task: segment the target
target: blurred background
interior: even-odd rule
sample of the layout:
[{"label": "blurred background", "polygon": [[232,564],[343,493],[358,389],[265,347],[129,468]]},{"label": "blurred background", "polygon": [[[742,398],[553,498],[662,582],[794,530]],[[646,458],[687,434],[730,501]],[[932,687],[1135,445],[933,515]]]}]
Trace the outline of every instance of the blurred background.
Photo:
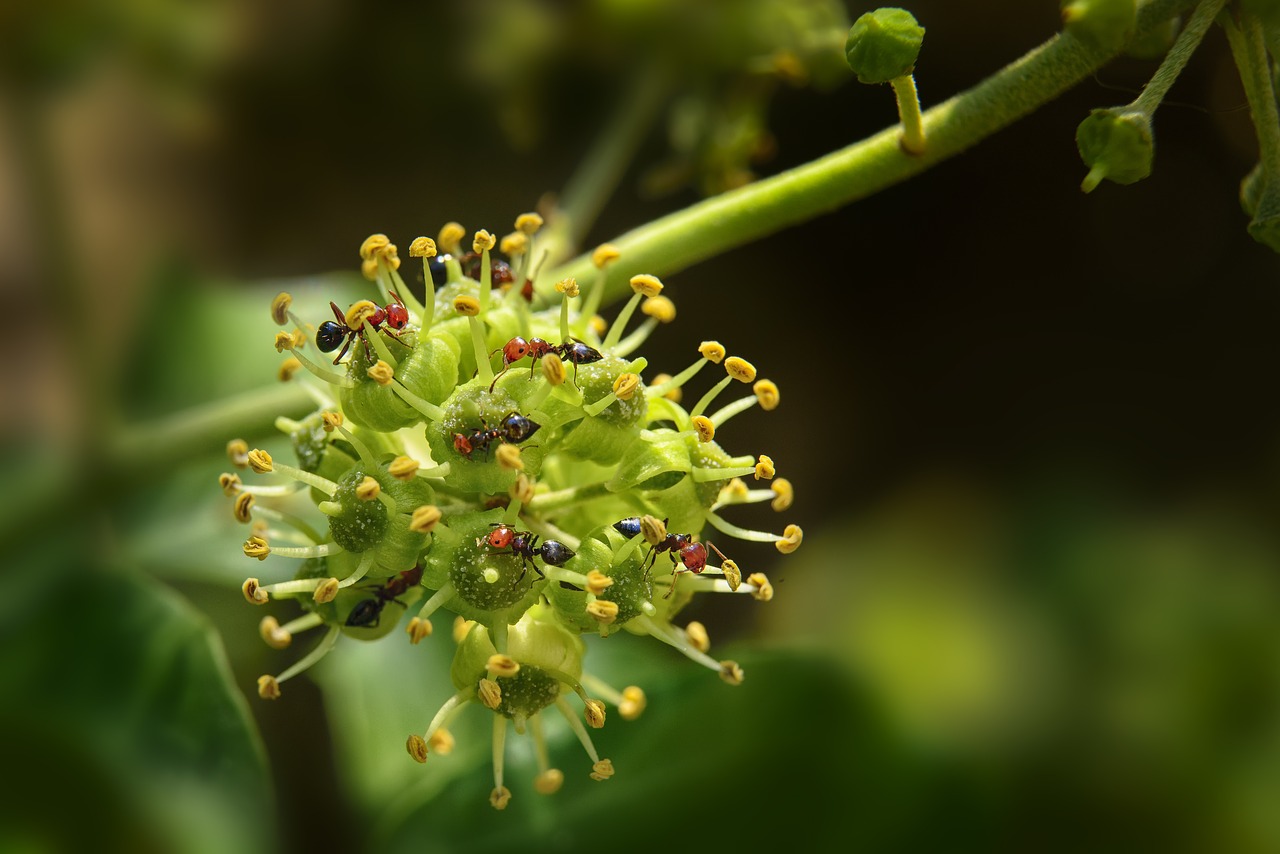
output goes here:
[{"label": "blurred background", "polygon": [[[717,654],[743,661],[748,681],[736,690],[654,642],[625,636],[591,649],[604,671],[647,689],[649,711],[596,737],[620,771],[606,786],[587,782],[571,739],[557,739],[553,758],[570,779],[554,799],[532,794],[529,754],[511,747],[512,807],[493,812],[484,716],[464,715],[456,754],[418,767],[401,746],[447,695],[448,632],[423,645],[346,643],[272,705],[256,698],[254,680],[302,653],[266,649],[237,587],[247,573],[238,530],[216,485],[226,439],[267,437],[273,415],[305,403],[276,382],[267,303],[282,288],[316,302],[358,293],[359,242],[377,230],[403,245],[451,220],[505,234],[515,216],[561,193],[578,207],[584,248],[715,192],[790,167],[874,133],[897,119],[888,88],[858,86],[842,68],[843,31],[870,4],[783,0],[543,2],[508,0],[407,8],[377,1],[17,2],[0,7],[0,287],[10,314],[0,341],[0,526],[5,594],[0,600],[0,724],[9,735],[0,812],[0,851],[576,850],[586,845],[802,843],[816,849],[1280,851],[1280,409],[1270,371],[1280,360],[1280,260],[1248,237],[1237,185],[1257,160],[1252,126],[1222,32],[1212,31],[1156,117],[1156,172],[1143,183],[1082,194],[1073,129],[1091,108],[1130,102],[1156,63],[1124,57],[1014,127],[907,183],[663,279],[681,314],[645,347],[654,369],[679,370],[707,337],[750,359],[783,390],[779,410],[738,417],[723,442],[732,453],[769,453],[798,492],[786,519],[743,511],[735,520],[774,529],[797,521],[807,540],[792,557],[745,544],[732,557],[774,581],[773,602],[706,596],[686,613],[708,625]],[[1057,31],[1054,0],[918,1],[908,5],[928,31],[915,76],[925,108],[977,82]],[[610,180],[583,183],[582,170],[613,132]]]}]

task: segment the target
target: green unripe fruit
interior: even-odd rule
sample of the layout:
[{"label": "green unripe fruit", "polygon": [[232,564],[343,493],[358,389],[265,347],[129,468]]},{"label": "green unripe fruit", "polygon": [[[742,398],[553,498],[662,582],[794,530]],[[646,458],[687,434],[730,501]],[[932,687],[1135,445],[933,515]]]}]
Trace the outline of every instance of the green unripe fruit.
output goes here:
[{"label": "green unripe fruit", "polygon": [[[377,591],[385,583],[381,579],[373,582],[362,582],[339,590],[336,597],[329,602],[317,603],[312,593],[277,594],[278,598],[293,598],[306,610],[320,616],[328,626],[338,626],[344,635],[363,641],[375,640],[384,637],[395,629],[407,608],[421,598],[424,592],[420,584],[409,587],[383,603],[380,611],[372,621],[377,625],[348,626],[347,621],[353,611],[366,601],[377,598]],[[356,568],[361,556],[345,552],[322,558],[307,559],[294,578],[301,580],[343,578],[350,575]]]},{"label": "green unripe fruit", "polygon": [[1136,24],[1137,0],[1060,0],[1063,23],[1068,33],[1086,43],[1107,50],[1119,50],[1132,36]]},{"label": "green unripe fruit", "polygon": [[1082,183],[1082,189],[1089,193],[1105,178],[1121,185],[1133,184],[1151,174],[1154,144],[1149,116],[1142,112],[1118,108],[1114,109],[1095,109],[1078,127],[1076,137],[1079,153],[1090,171]]},{"label": "green unripe fruit", "polygon": [[869,12],[858,18],[850,29],[846,42],[846,61],[863,84],[879,84],[910,74],[914,68],[921,48],[925,31],[910,12],[900,8],[886,7]]},{"label": "green unripe fruit", "polygon": [[480,513],[462,514],[449,518],[447,529],[438,527],[424,566],[424,584],[438,590],[446,581],[452,584],[455,594],[446,604],[450,610],[485,625],[492,625],[500,621],[510,623],[537,601],[539,593],[546,585],[539,572],[511,551],[492,548],[484,540],[493,529],[493,523],[501,522],[503,511],[499,509]]},{"label": "green unripe fruit", "polygon": [[340,512],[327,515],[333,541],[349,552],[362,552],[377,545],[387,528],[388,516],[386,507],[378,500],[366,501],[357,497],[356,490],[366,476],[363,466],[357,465],[342,476],[338,481],[338,489],[330,499],[331,503],[340,506]]},{"label": "green unripe fruit", "polygon": [[[561,694],[572,690],[568,680],[576,683],[581,678],[584,647],[578,637],[540,613],[541,609],[535,607],[508,630],[506,654],[519,663],[519,671],[512,676],[499,676],[495,678],[501,691],[501,702],[495,711],[507,717],[528,718],[550,705]],[[488,678],[487,663],[496,650],[485,626],[476,625],[460,643],[451,668],[451,680],[458,690],[475,689],[482,678]]]},{"label": "green unripe fruit", "polygon": [[[638,437],[646,419],[648,408],[642,381],[627,400],[616,400],[596,416],[580,418],[570,423],[559,433],[556,448],[580,459],[589,460],[605,465],[617,463]],[[600,400],[613,393],[614,382],[622,374],[630,371],[632,362],[615,357],[606,357],[599,362],[578,366],[576,372],[577,382],[584,401],[589,404]],[[570,367],[570,377],[575,371]]]},{"label": "green unripe fruit", "polygon": [[587,591],[567,588],[557,584],[547,585],[544,594],[561,622],[576,631],[611,634],[624,627],[626,623],[643,612],[643,604],[652,600],[653,590],[650,574],[642,568],[649,546],[642,541],[634,545],[609,525],[593,531],[589,538],[583,540],[575,556],[565,567],[585,574],[594,569],[609,577],[614,582],[595,598],[617,604],[619,610],[613,623],[606,626],[600,623],[586,611]]},{"label": "green unripe fruit", "polygon": [[[357,339],[347,366],[347,377],[355,383],[353,387],[340,389],[339,400],[344,414],[353,424],[387,433],[422,421],[422,415],[406,404],[387,386],[380,385],[368,375],[368,370],[380,359],[376,351],[366,347],[363,339]],[[365,335],[379,335],[394,358],[400,363],[409,358],[416,340],[415,333],[409,332],[399,333],[400,340],[378,332],[366,331]]]},{"label": "green unripe fruit", "polygon": [[[499,386],[490,394],[486,381],[478,378],[457,388],[443,405],[444,417],[427,425],[426,435],[434,461],[450,464],[449,485],[458,491],[491,494],[504,494],[516,479],[518,471],[504,468],[495,458],[498,446],[511,438],[504,435],[488,436],[482,440],[472,441],[478,431],[497,430],[500,434],[505,418],[513,413],[522,414],[517,400]],[[525,472],[532,477],[536,475],[545,452],[543,433],[539,432],[525,440],[514,442],[520,449]],[[460,450],[454,438],[460,435],[472,443],[470,454]]]},{"label": "green unripe fruit", "polygon": [[[328,501],[338,512],[327,515],[333,541],[349,552],[363,552],[371,548],[376,549],[374,564],[368,571],[369,577],[382,577],[411,568],[426,545],[428,535],[410,530],[411,511],[417,507],[434,502],[434,493],[426,482],[416,477],[405,483],[390,476],[384,466],[371,469],[359,462],[337,479],[339,488]],[[381,491],[395,501],[398,513],[389,515],[386,505],[378,499],[363,500],[355,492],[367,475],[377,481]]]}]

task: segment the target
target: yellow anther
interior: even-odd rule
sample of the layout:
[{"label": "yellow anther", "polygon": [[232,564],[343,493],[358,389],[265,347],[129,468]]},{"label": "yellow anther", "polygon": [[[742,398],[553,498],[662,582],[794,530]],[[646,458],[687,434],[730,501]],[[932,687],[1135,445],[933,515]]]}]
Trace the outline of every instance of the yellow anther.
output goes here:
[{"label": "yellow anther", "polygon": [[361,262],[361,272],[363,277],[370,281],[377,281],[378,263],[376,259],[368,259]]},{"label": "yellow anther", "polygon": [[269,529],[269,525],[265,520],[257,519],[252,522],[250,529],[252,534],[265,537]]},{"label": "yellow anther", "polygon": [[619,611],[619,607],[617,603],[601,599],[597,599],[586,606],[586,612],[597,621],[603,625],[610,625],[615,622]]},{"label": "yellow anther", "polygon": [[226,453],[229,460],[233,465],[239,468],[243,468],[249,465],[248,452],[249,454],[249,446],[245,440],[236,438],[229,441],[226,446]]},{"label": "yellow anther", "polygon": [[508,491],[509,496],[514,500],[520,501],[523,504],[527,504],[534,497],[536,490],[536,483],[528,475],[521,473],[517,477]]},{"label": "yellow anther", "polygon": [[497,682],[491,679],[483,678],[479,682],[477,688],[477,695],[484,706],[492,710],[497,710],[501,702],[501,689]]},{"label": "yellow anther", "polygon": [[490,678],[494,679],[514,676],[520,671],[520,664],[514,659],[508,655],[495,653],[488,658],[486,665],[486,670]]},{"label": "yellow anther", "polygon": [[601,700],[595,699],[588,699],[585,703],[584,717],[588,725],[598,729],[604,726],[606,719],[606,709],[605,705]]},{"label": "yellow anther", "polygon": [[562,787],[564,780],[564,774],[558,769],[550,768],[537,775],[534,781],[535,791],[540,794],[549,795],[556,793]]},{"label": "yellow anther", "polygon": [[273,345],[279,354],[294,349],[294,340],[292,334],[284,331],[277,331],[274,336]]},{"label": "yellow anther", "polygon": [[480,304],[477,298],[473,296],[464,294],[456,297],[453,302],[453,308],[457,314],[465,316],[477,316],[480,312]]},{"label": "yellow anther", "polygon": [[756,480],[768,480],[773,478],[775,474],[775,468],[772,459],[766,455],[760,455],[755,466],[755,471],[754,475]]},{"label": "yellow anther", "polygon": [[270,548],[265,538],[260,536],[252,536],[245,541],[242,547],[243,553],[248,557],[257,559],[261,561],[266,559],[270,552]]},{"label": "yellow anther", "polygon": [[744,481],[740,477],[736,477],[729,480],[721,490],[718,500],[728,503],[734,503],[743,501],[749,496],[749,489]]},{"label": "yellow anther", "polygon": [[640,716],[646,708],[647,700],[645,693],[637,686],[631,685],[622,690],[622,700],[618,706],[620,716],[625,720],[634,720]]},{"label": "yellow anther", "polygon": [[478,253],[488,250],[492,250],[496,244],[496,238],[486,230],[482,229],[475,233],[472,246],[474,251]]},{"label": "yellow anther", "polygon": [[528,235],[533,235],[541,228],[544,222],[543,217],[535,212],[528,212],[519,215],[515,221],[515,227],[518,231]]},{"label": "yellow anther", "polygon": [[381,486],[377,480],[371,476],[366,475],[359,484],[355,487],[355,494],[358,499],[362,501],[371,501],[377,499],[381,492]]},{"label": "yellow anther", "polygon": [[440,727],[433,733],[428,741],[429,748],[434,752],[440,755],[447,755],[452,752],[455,746],[455,739],[447,729]]},{"label": "yellow anther", "polygon": [[292,334],[293,336],[293,349],[299,349],[304,346],[307,340],[306,333],[301,329],[295,329]]},{"label": "yellow anther", "polygon": [[715,434],[715,426],[711,419],[705,416],[699,415],[693,417],[691,421],[700,441],[704,443],[712,441]]},{"label": "yellow anther", "polygon": [[685,631],[687,639],[694,648],[701,652],[706,653],[710,647],[710,641],[708,633],[705,627],[701,622],[693,621],[687,625]]},{"label": "yellow anther", "polygon": [[793,553],[801,545],[803,537],[803,531],[798,525],[792,524],[788,524],[784,530],[783,537],[775,542],[775,546],[780,553],[785,554]]},{"label": "yellow anther", "polygon": [[388,363],[380,358],[376,363],[367,369],[366,373],[369,378],[373,380],[380,386],[385,387],[390,385],[394,379],[394,370]]},{"label": "yellow anther", "polygon": [[452,627],[452,637],[455,643],[461,643],[466,637],[475,624],[474,621],[467,620],[459,615],[455,617]]},{"label": "yellow anther", "polygon": [[543,375],[552,386],[558,386],[564,383],[566,376],[566,369],[562,360],[557,354],[549,353],[542,358],[541,365]]},{"label": "yellow anther", "polygon": [[242,592],[246,600],[252,604],[260,605],[265,604],[269,601],[269,595],[265,590],[261,589],[258,578],[248,578],[242,585]]},{"label": "yellow anther", "polygon": [[415,645],[432,634],[433,627],[429,620],[415,616],[410,621],[405,631],[409,635],[411,644]]},{"label": "yellow anther", "polygon": [[498,446],[495,452],[495,459],[502,468],[514,471],[524,471],[524,463],[519,447],[513,444],[503,443]]},{"label": "yellow anther", "polygon": [[428,757],[428,747],[426,742],[422,737],[415,734],[411,734],[406,741],[406,749],[410,756],[417,762],[421,764],[425,764]]},{"label": "yellow anther", "polygon": [[731,685],[738,685],[742,684],[744,677],[744,672],[737,662],[730,660],[720,661],[720,677],[726,682]]},{"label": "yellow anther", "polygon": [[313,600],[319,604],[323,604],[334,601],[340,589],[340,581],[335,577],[331,577],[319,585],[313,593]]},{"label": "yellow anther", "polygon": [[380,308],[370,300],[359,300],[348,309],[344,318],[347,326],[353,329],[359,329],[363,327],[366,320],[377,312]]},{"label": "yellow anther", "polygon": [[253,494],[246,492],[242,492],[237,495],[233,504],[233,513],[236,520],[243,523],[249,523],[252,517],[251,512],[255,500]]},{"label": "yellow anther", "polygon": [[392,460],[388,467],[388,473],[393,477],[402,481],[409,481],[413,479],[420,467],[418,461],[405,455],[401,455]]},{"label": "yellow anther", "polygon": [[466,231],[462,225],[451,221],[442,226],[438,234],[436,242],[440,248],[449,253],[457,253],[459,249],[461,240],[465,237]]},{"label": "yellow anther", "polygon": [[656,545],[664,541],[666,537],[666,527],[665,522],[651,515],[645,515],[641,516],[641,531],[645,541],[651,545]]},{"label": "yellow anther", "polygon": [[724,360],[726,353],[724,346],[718,342],[714,341],[703,341],[698,348],[699,353],[706,359],[717,364]]},{"label": "yellow anther", "polygon": [[793,487],[790,481],[785,478],[777,478],[771,483],[770,488],[775,494],[770,505],[773,510],[779,512],[783,512],[791,507],[794,499],[794,494]]},{"label": "yellow anther", "polygon": [[[675,387],[666,392],[663,397],[674,402],[680,402],[682,398],[682,391],[680,387]],[[661,385],[672,379],[672,375],[665,373],[661,373],[653,377],[651,384],[652,386],[656,387]]]},{"label": "yellow anther", "polygon": [[740,382],[749,383],[755,380],[757,373],[756,369],[752,364],[741,358],[734,356],[726,359],[724,363],[726,371],[729,375]]},{"label": "yellow anther", "polygon": [[342,413],[337,411],[326,411],[322,413],[322,428],[324,432],[329,433],[343,425],[345,420]]},{"label": "yellow anther", "polygon": [[516,257],[524,254],[528,249],[529,240],[528,235],[517,231],[503,236],[499,243],[499,250],[510,257]]},{"label": "yellow anther", "polygon": [[602,595],[604,591],[614,583],[613,579],[596,569],[592,569],[587,573],[585,589],[590,593],[596,596]]},{"label": "yellow anther", "polygon": [[616,773],[610,760],[606,758],[598,761],[593,764],[593,770],[590,776],[593,780],[602,781],[609,779]]},{"label": "yellow anther", "polygon": [[597,314],[592,316],[588,322],[590,330],[599,338],[603,338],[608,329],[608,322],[600,315]]},{"label": "yellow anther", "polygon": [[491,806],[498,810],[504,810],[508,804],[511,798],[511,791],[504,786],[500,786],[492,790],[489,799]]},{"label": "yellow anther", "polygon": [[409,253],[410,257],[423,257],[427,258],[434,257],[437,253],[435,241],[428,237],[423,236],[419,236],[412,241],[409,247]]},{"label": "yellow anther", "polygon": [[736,563],[732,559],[727,559],[722,562],[722,569],[725,579],[731,590],[736,592],[740,586],[742,581],[741,573]]},{"label": "yellow anther", "polygon": [[239,476],[233,473],[222,473],[219,477],[219,483],[221,488],[225,495],[230,496],[236,495],[242,482]]},{"label": "yellow anther", "polygon": [[258,696],[263,699],[273,700],[278,699],[281,695],[279,684],[275,677],[270,675],[263,675],[257,679]]},{"label": "yellow anther", "polygon": [[579,296],[580,289],[575,278],[570,277],[557,282],[554,287],[556,291],[563,294],[568,298],[573,298]]},{"label": "yellow anther", "polygon": [[289,357],[280,364],[277,373],[278,380],[282,382],[286,382],[292,379],[303,366],[300,360],[294,357]]},{"label": "yellow anther", "polygon": [[275,323],[280,326],[284,326],[289,322],[288,311],[292,302],[292,298],[290,294],[286,292],[280,292],[273,300],[271,306],[271,316]]},{"label": "yellow anther", "polygon": [[624,372],[617,377],[613,384],[613,392],[618,399],[625,401],[631,399],[640,385],[641,379],[637,374],[629,372]]},{"label": "yellow anther", "polygon": [[378,233],[371,235],[365,239],[360,248],[359,252],[361,259],[368,260],[376,258],[379,250],[391,243],[387,235]]},{"label": "yellow anther", "polygon": [[412,532],[425,534],[431,532],[442,517],[442,511],[435,505],[423,505],[418,507],[413,511],[409,527]]},{"label": "yellow anther", "polygon": [[379,259],[386,263],[394,270],[398,270],[401,263],[398,253],[397,247],[393,244],[388,244],[380,248],[375,254],[375,260]]},{"label": "yellow anther", "polygon": [[663,295],[646,299],[641,306],[641,311],[648,316],[652,317],[663,323],[671,323],[676,317],[676,309],[674,303],[668,298]]},{"label": "yellow anther", "polygon": [[758,588],[750,594],[758,601],[767,602],[773,598],[773,588],[766,575],[760,572],[750,574],[747,579],[748,583]]},{"label": "yellow anther", "polygon": [[655,276],[648,274],[639,274],[632,277],[629,282],[633,292],[642,294],[649,298],[657,297],[661,292],[663,288],[662,282]]},{"label": "yellow anther", "polygon": [[777,408],[780,401],[780,397],[778,387],[773,381],[766,379],[762,379],[755,383],[753,387],[753,391],[761,408],[766,411],[771,411]]},{"label": "yellow anther", "polygon": [[600,245],[592,252],[591,259],[594,266],[598,269],[602,269],[619,258],[621,254],[620,250],[613,244],[606,243]]},{"label": "yellow anther", "polygon": [[265,643],[275,649],[285,649],[291,644],[292,635],[281,627],[276,618],[272,616],[265,616],[259,623],[259,633]]}]

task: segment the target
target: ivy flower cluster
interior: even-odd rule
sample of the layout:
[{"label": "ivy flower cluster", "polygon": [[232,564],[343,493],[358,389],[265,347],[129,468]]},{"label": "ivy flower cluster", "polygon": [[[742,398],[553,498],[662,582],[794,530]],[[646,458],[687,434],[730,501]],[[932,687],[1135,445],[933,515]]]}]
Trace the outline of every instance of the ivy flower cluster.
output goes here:
[{"label": "ivy flower cluster", "polygon": [[[541,717],[553,707],[584,747],[595,781],[613,776],[613,765],[597,749],[588,730],[603,727],[609,704],[626,720],[639,716],[647,701],[639,686],[613,687],[586,669],[584,635],[612,636],[622,629],[666,643],[734,685],[744,678],[738,663],[713,657],[705,627],[676,620],[695,593],[738,593],[768,602],[774,589],[760,571],[742,575],[725,538],[772,544],[785,555],[801,545],[801,528],[786,524],[781,534],[743,528],[729,519],[735,505],[767,501],[779,513],[791,507],[794,491],[767,454],[733,455],[719,444],[727,422],[754,407],[772,411],[779,403],[778,387],[716,341],[703,341],[691,363],[673,373],[648,374],[649,360],[636,354],[658,324],[674,321],[676,310],[656,276],[632,277],[632,295],[609,325],[598,315],[607,267],[620,253],[607,244],[592,253],[597,276],[588,288],[566,278],[544,297],[534,291],[538,214],[523,214],[502,240],[478,230],[464,253],[465,229],[454,222],[410,244],[408,256],[422,263],[427,292],[420,303],[401,277],[399,250],[385,235],[371,235],[360,248],[362,271],[377,293],[320,320],[298,317],[286,292],[272,302],[282,380],[305,383],[318,406],[302,420],[277,419],[296,457],[290,464],[236,439],[227,446],[233,464],[260,477],[227,472],[220,479],[237,519],[252,527],[242,549],[271,579],[247,578],[242,595],[257,607],[285,599],[296,612],[263,616],[259,632],[269,646],[285,650],[303,632],[318,631],[321,640],[281,672],[258,678],[259,697],[280,699],[283,685],[329,654],[343,637],[369,642],[389,636],[403,621],[408,643],[428,641],[437,615],[452,614],[452,696],[406,739],[407,752],[419,763],[453,748],[449,721],[474,703],[493,713],[493,806],[502,810],[512,795],[504,783],[503,746],[509,728],[533,736],[539,767],[534,789],[547,795],[560,788],[564,774],[550,765]],[[683,393],[704,370],[723,374],[687,409]],[[730,387],[745,390],[716,405]],[[702,539],[709,527],[720,543]]]}]

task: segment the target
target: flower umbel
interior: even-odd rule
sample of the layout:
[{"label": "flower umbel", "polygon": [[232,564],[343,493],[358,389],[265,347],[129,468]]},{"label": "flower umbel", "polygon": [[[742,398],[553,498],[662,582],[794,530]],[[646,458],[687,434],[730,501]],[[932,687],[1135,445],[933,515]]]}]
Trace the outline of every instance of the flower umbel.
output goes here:
[{"label": "flower umbel", "polygon": [[[453,694],[405,744],[418,763],[453,748],[447,723],[472,703],[493,714],[494,808],[503,809],[513,795],[504,782],[504,746],[508,725],[533,738],[539,767],[533,789],[547,795],[559,789],[565,774],[548,764],[543,715],[553,707],[588,754],[590,778],[603,782],[615,774],[588,732],[605,727],[611,705],[627,722],[639,716],[647,702],[639,686],[613,687],[586,670],[587,634],[608,637],[623,629],[667,643],[733,685],[744,679],[738,664],[712,658],[705,628],[673,621],[698,592],[745,593],[765,603],[775,592],[763,572],[745,572],[721,551],[725,538],[773,544],[784,554],[798,548],[803,534],[791,524],[781,534],[742,528],[721,513],[732,505],[765,502],[781,512],[792,505],[792,484],[778,477],[771,488],[751,489],[746,482],[774,479],[775,462],[765,454],[732,455],[720,445],[729,419],[757,405],[767,412],[779,406],[780,392],[749,361],[707,341],[684,370],[647,376],[649,360],[636,354],[654,327],[675,319],[675,308],[656,276],[634,276],[633,294],[605,333],[598,324],[599,286],[560,282],[547,306],[536,303],[532,249],[542,219],[525,213],[502,243],[512,260],[501,260],[493,233],[478,230],[470,242],[456,222],[410,243],[409,257],[422,259],[428,292],[420,303],[400,276],[398,251],[386,236],[374,235],[359,248],[363,271],[379,292],[315,326],[303,325],[286,293],[272,301],[272,318],[295,331],[278,333],[275,346],[291,353],[288,381],[308,383],[320,406],[310,417],[276,421],[294,447],[296,466],[239,443],[229,453],[233,462],[274,483],[246,483],[234,474],[219,479],[238,519],[254,527],[241,548],[268,581],[249,578],[242,592],[255,606],[292,598],[303,614],[264,616],[259,633],[272,648],[285,649],[304,631],[325,628],[322,640],[283,672],[258,679],[260,697],[279,699],[283,684],[323,658],[343,636],[367,641],[386,637],[412,609],[406,630],[409,643],[433,642],[431,618],[441,610],[456,616]],[[680,404],[684,388],[713,363],[725,373],[688,411]],[[736,382],[751,386],[749,394],[712,409],[717,398]],[[315,506],[311,518],[284,510],[305,496]],[[641,304],[646,319],[628,333],[628,322]],[[339,351],[336,359],[309,357],[310,345],[324,353]],[[701,539],[710,524],[721,545]]]}]

